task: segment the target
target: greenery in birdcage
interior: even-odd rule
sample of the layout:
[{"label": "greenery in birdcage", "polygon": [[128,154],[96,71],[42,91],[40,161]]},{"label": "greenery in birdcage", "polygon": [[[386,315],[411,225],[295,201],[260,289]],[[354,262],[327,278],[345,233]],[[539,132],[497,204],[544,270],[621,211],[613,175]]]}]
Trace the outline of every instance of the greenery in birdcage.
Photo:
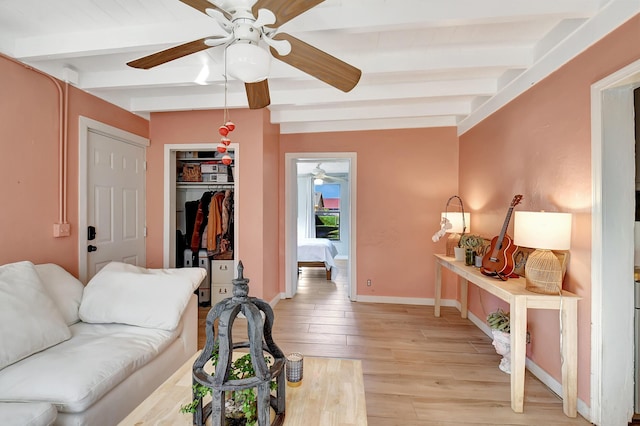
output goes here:
[{"label": "greenery in birdcage", "polygon": [[[257,411],[256,388],[249,388],[235,391],[230,391],[230,398],[226,401],[225,408],[225,415],[229,420],[229,424],[240,424],[248,426],[253,426],[257,424]],[[229,374],[229,380],[237,380],[256,376],[251,359],[251,354],[247,353],[232,362]],[[193,385],[194,395],[193,401],[180,407],[180,413],[194,413],[198,405],[207,395],[211,394],[211,389],[198,383]],[[219,353],[216,345],[211,357],[212,364],[215,369],[219,358]],[[271,390],[276,389],[277,385],[275,380],[270,383]],[[265,356],[265,361],[269,367],[272,362],[271,358]]]}]

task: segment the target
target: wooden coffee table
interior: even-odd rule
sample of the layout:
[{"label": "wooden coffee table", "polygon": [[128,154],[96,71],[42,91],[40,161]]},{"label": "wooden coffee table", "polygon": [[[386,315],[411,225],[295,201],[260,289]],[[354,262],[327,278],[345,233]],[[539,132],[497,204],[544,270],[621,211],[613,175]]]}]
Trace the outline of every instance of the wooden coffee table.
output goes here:
[{"label": "wooden coffee table", "polygon": [[[367,426],[367,419],[361,360],[305,357],[303,381],[299,387],[286,386],[286,408],[284,425],[295,426],[301,425],[310,426],[352,425]],[[192,366],[199,353],[198,352],[122,421],[120,425],[148,426],[153,425],[192,426],[192,415],[179,413],[180,407],[191,400],[192,374]]]}]

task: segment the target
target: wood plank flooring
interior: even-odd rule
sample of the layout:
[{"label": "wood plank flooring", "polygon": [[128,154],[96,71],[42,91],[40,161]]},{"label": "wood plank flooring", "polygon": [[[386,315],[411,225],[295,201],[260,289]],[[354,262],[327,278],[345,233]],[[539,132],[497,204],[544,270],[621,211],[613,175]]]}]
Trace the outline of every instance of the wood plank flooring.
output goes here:
[{"label": "wood plank flooring", "polygon": [[[444,307],[440,318],[434,318],[432,306],[421,306],[351,302],[347,299],[344,262],[335,281],[327,281],[323,268],[303,268],[300,277],[298,292],[294,298],[282,300],[275,307],[274,341],[286,353],[296,351],[309,356],[354,358],[362,360],[368,419],[369,426],[530,425],[590,425],[582,416],[572,420],[562,413],[562,400],[530,373],[526,374],[524,413],[515,414],[510,407],[510,376],[497,369],[500,359],[487,336],[468,320],[461,318],[457,309]],[[237,319],[233,329],[234,340],[246,340],[246,320]],[[200,308],[199,347],[203,347],[205,339],[204,328],[208,308]]]}]

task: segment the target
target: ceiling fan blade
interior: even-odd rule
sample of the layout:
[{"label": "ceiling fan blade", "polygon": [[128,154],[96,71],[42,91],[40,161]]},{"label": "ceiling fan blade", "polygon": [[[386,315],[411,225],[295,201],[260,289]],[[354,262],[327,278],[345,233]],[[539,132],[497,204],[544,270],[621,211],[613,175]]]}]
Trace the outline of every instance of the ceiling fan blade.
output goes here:
[{"label": "ceiling fan blade", "polygon": [[245,88],[248,100],[249,108],[252,109],[260,109],[265,107],[270,104],[270,98],[268,82],[265,78],[265,80],[259,82],[251,83],[245,83]]},{"label": "ceiling fan blade", "polygon": [[290,20],[323,2],[325,0],[258,0],[252,8],[253,16],[258,16],[259,9],[267,9],[274,13],[276,17],[276,21],[273,27],[279,27]]},{"label": "ceiling fan blade", "polygon": [[272,39],[279,40],[287,40],[291,45],[291,53],[283,56],[278,54],[276,50],[272,48],[269,49],[274,57],[288,64],[345,92],[347,92],[354,88],[361,76],[361,70],[354,67],[286,33],[278,33]]},{"label": "ceiling fan blade", "polygon": [[154,53],[150,55],[127,63],[130,67],[148,70],[149,69],[165,63],[209,48],[205,41],[216,37],[206,37],[199,40],[191,41],[187,43]]},{"label": "ceiling fan blade", "polygon": [[213,9],[218,11],[222,13],[227,19],[231,19],[231,15],[229,13],[215,5],[206,0],[179,0],[184,3],[207,15],[206,9]]}]

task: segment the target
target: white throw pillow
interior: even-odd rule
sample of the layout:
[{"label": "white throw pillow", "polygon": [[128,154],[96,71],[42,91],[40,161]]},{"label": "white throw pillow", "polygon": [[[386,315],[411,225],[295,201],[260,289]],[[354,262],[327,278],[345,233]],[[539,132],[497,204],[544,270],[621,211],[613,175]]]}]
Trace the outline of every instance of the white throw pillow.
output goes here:
[{"label": "white throw pillow", "polygon": [[66,322],[69,326],[76,323],[80,320],[78,311],[81,303],[84,286],[80,281],[60,266],[58,265],[49,263],[35,265],[35,268],[46,290],[58,308]]},{"label": "white throw pillow", "polygon": [[0,369],[16,362],[32,354],[71,338],[71,333],[63,317],[43,286],[33,264],[26,261],[0,266],[0,343]]},{"label": "white throw pillow", "polygon": [[171,331],[176,328],[191,296],[206,276],[206,270],[202,268],[147,269],[119,262],[111,262],[100,270],[89,282],[84,290],[79,312],[82,321],[90,323],[119,323]]}]

